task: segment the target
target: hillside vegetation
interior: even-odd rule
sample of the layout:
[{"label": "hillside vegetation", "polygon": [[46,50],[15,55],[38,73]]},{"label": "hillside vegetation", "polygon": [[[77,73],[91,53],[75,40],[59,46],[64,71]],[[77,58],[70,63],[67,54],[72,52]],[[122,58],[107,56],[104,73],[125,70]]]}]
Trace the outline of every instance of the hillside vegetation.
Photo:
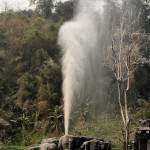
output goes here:
[{"label": "hillside vegetation", "polygon": [[[42,138],[57,136],[64,135],[63,104],[62,88],[61,59],[62,54],[57,44],[58,34],[61,25],[72,18],[74,14],[76,5],[76,1],[72,1],[53,3],[53,0],[39,0],[35,10],[21,10],[17,11],[9,10],[0,13],[0,137],[1,145],[17,145],[28,146],[38,144]],[[73,110],[71,118],[70,134],[79,135],[83,135],[101,137],[107,140],[111,140],[116,145],[121,145],[124,139],[123,135],[124,131],[118,101],[118,97],[117,82],[111,69],[104,64],[103,71],[103,75],[102,83],[104,80],[103,87],[99,91],[102,95],[103,100],[97,102],[96,97],[92,99],[87,99]],[[130,129],[133,130],[131,137],[133,141],[134,131],[139,119],[150,119],[150,67],[149,63],[150,53],[150,6],[141,0],[128,0],[129,8],[134,7],[137,12],[132,12],[136,14],[140,10],[138,18],[138,24],[132,26],[132,32],[138,25],[140,33],[146,34],[138,48],[138,53],[146,62],[136,63],[136,69],[130,78],[130,89],[127,95],[128,99],[128,110],[131,121]],[[112,1],[108,1],[104,8],[104,21],[106,26],[103,31],[98,34],[103,35],[103,49],[100,51],[103,56],[102,65],[107,62],[106,50],[112,43],[113,33],[116,33],[115,29],[120,29],[119,16],[122,10]],[[122,94],[121,99],[125,96]],[[124,108],[124,101],[122,101],[123,106]],[[132,42],[130,41],[126,40],[126,42]]]}]

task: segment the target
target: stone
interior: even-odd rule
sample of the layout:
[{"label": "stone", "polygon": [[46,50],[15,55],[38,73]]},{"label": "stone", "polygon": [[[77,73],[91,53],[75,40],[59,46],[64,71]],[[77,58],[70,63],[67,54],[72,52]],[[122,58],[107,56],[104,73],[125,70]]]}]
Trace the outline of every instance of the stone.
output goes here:
[{"label": "stone", "polygon": [[41,143],[41,144],[48,143],[55,143],[58,147],[59,140],[56,138],[49,138],[47,139],[43,139]]},{"label": "stone", "polygon": [[40,150],[40,147],[38,146],[36,147],[32,147],[27,150]]},{"label": "stone", "polygon": [[58,148],[59,150],[63,150],[67,149],[68,146],[69,148],[68,142],[69,144],[69,139],[72,140],[72,136],[68,135],[66,135],[62,136],[59,140]]},{"label": "stone", "polygon": [[95,150],[98,146],[100,142],[103,142],[95,139],[92,140],[84,142],[80,148],[78,149],[82,150],[86,150],[84,149],[89,150]]},{"label": "stone", "polygon": [[40,150],[57,150],[57,145],[54,143],[44,143],[40,145]]},{"label": "stone", "polygon": [[57,145],[54,143],[44,143],[39,146],[35,147],[28,148],[30,149],[27,150],[58,150]]},{"label": "stone", "polygon": [[78,136],[64,135],[66,136],[62,136],[59,141],[58,148],[60,150],[70,149],[69,148],[69,146],[71,150],[78,149],[81,147],[84,142],[89,141],[94,139],[98,141],[105,141],[103,139],[93,138]]},{"label": "stone", "polygon": [[86,145],[86,149],[89,150],[93,150],[98,147],[99,142],[100,143],[102,143],[105,141],[102,139],[98,138],[94,138],[82,136],[75,136],[69,135],[65,135],[63,136],[58,140],[57,138],[53,138],[43,139],[40,146],[36,147],[32,147],[28,150],[64,150],[68,149],[73,150],[84,150]]},{"label": "stone", "polygon": [[99,150],[97,149],[102,150],[111,150],[111,146],[110,148],[111,144],[110,142],[105,142],[94,139],[93,140],[87,141],[83,143],[83,145],[78,149],[81,150],[86,150],[84,149],[89,150]]}]

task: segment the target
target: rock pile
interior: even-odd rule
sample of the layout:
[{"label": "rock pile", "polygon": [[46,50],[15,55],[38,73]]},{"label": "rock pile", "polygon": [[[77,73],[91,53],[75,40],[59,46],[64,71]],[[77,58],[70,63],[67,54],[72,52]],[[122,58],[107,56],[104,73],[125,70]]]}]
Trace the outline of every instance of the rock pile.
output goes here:
[{"label": "rock pile", "polygon": [[103,139],[95,138],[91,138],[82,136],[78,136],[64,135],[66,136],[62,136],[60,139],[54,138],[43,139],[41,143],[42,144],[36,147],[32,147],[28,149],[31,150],[86,150],[84,149],[89,150],[111,150],[110,145],[110,143],[108,142],[106,143],[105,144]]}]

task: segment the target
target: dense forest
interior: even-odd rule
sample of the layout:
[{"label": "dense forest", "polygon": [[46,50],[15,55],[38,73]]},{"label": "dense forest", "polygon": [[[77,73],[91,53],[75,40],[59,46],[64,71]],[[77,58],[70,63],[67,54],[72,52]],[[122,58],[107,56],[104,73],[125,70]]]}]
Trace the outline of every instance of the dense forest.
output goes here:
[{"label": "dense forest", "polygon": [[[59,29],[63,23],[71,19],[75,13],[76,1],[57,2],[57,3],[52,0],[38,0],[36,3],[36,10],[18,10],[20,11],[8,10],[0,13],[0,141],[5,145],[19,144],[22,145],[29,145],[38,143],[43,137],[58,136],[64,134],[63,107],[61,61],[61,52],[57,42]],[[104,64],[102,70],[104,71],[102,75],[105,82],[100,90],[100,91],[104,100],[97,103],[92,103],[93,99],[85,100],[78,109],[75,109],[71,119],[71,129],[70,133],[75,134],[85,134],[91,136],[102,136],[108,139],[114,140],[112,136],[116,136],[116,133],[112,135],[110,126],[116,127],[116,124],[121,123],[120,110],[118,102],[118,98],[116,85],[117,81],[114,75],[115,70],[112,71],[107,65],[108,60],[107,56],[111,53],[107,51],[111,45],[111,48],[113,57],[115,57],[117,52],[113,51],[112,46],[117,47],[114,42],[112,45],[113,37],[117,42],[117,38],[114,34],[120,29],[120,14],[125,8],[120,9],[120,7],[116,5],[115,1],[108,0],[104,8],[104,16],[103,20],[105,24],[104,32],[98,33],[103,36],[103,46],[101,53],[103,56],[102,64]],[[128,9],[134,8],[137,12],[132,12],[136,16],[138,16],[138,23],[131,23],[132,29],[125,28],[131,33],[138,31],[142,36],[138,37],[134,37],[134,41],[140,38],[140,43],[138,40],[138,54],[142,59],[142,61],[134,64],[135,68],[130,81],[130,88],[127,94],[128,100],[128,107],[129,117],[135,126],[138,119],[150,119],[150,67],[149,63],[150,53],[150,6],[148,1],[138,0],[128,0],[126,4]],[[131,46],[132,40],[125,40],[130,37],[131,36],[126,34],[124,44]],[[102,130],[96,126],[102,127],[99,124],[103,125]],[[111,63],[113,63],[115,59],[112,59]],[[97,110],[94,113],[93,108]],[[32,5],[35,1],[31,1]],[[131,16],[130,20],[134,20]],[[123,17],[128,17],[127,14]]]}]

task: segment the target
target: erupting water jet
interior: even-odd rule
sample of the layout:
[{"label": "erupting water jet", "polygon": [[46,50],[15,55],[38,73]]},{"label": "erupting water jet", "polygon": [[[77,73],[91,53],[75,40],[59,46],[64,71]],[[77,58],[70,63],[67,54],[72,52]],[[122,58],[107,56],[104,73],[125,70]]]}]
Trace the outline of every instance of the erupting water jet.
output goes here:
[{"label": "erupting water jet", "polygon": [[85,0],[84,2],[81,0],[78,5],[76,13],[72,20],[67,22],[68,23],[63,24],[59,32],[59,36],[58,43],[62,50],[63,57],[62,58],[62,62],[63,84],[64,106],[65,131],[65,135],[68,135],[69,124],[69,120],[72,107],[72,104],[75,98],[75,95],[81,91],[85,92],[84,87],[85,89],[84,83],[85,83],[87,79],[90,85],[90,82],[92,87],[93,81],[89,81],[91,80],[91,74],[93,73],[97,74],[99,57],[99,44],[100,44],[98,39],[99,21],[101,11],[97,12],[97,6],[101,6],[98,8],[102,11],[103,5],[102,1]]}]

